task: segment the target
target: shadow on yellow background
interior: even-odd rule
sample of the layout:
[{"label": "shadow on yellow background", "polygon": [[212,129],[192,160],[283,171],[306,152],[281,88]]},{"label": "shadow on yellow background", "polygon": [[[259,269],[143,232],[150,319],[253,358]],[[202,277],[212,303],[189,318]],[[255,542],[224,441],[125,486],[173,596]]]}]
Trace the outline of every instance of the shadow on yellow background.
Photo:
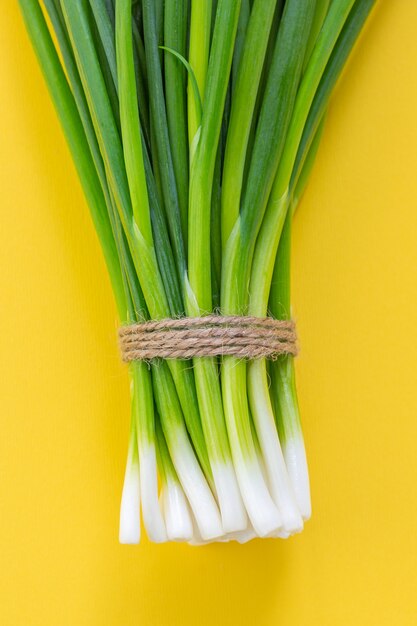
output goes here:
[{"label": "shadow on yellow background", "polygon": [[245,546],[221,545],[199,548],[177,545],[153,546],[144,539],[139,547],[122,547],[117,544],[118,511],[127,443],[129,413],[127,376],[117,357],[115,309],[101,256],[70,158],[14,2],[9,2],[0,22],[0,343],[0,623],[4,626],[129,626],[243,626],[413,626],[417,624],[417,414],[416,391],[417,369],[417,77],[417,3],[412,0],[381,0],[335,94],[314,174],[295,221],[293,255],[294,310],[301,336],[302,352],[297,362],[300,397],[312,481],[313,517],[303,534],[288,541],[259,540]]}]

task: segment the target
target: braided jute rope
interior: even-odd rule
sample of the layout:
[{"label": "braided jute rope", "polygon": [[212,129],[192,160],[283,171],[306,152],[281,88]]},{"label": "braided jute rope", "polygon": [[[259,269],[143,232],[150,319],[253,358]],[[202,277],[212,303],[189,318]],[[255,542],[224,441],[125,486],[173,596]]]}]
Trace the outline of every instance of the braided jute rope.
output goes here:
[{"label": "braided jute rope", "polygon": [[150,360],[155,358],[172,359],[189,359],[195,357],[208,357],[230,355],[240,358],[251,359],[267,358],[274,359],[283,354],[297,355],[297,350],[295,324],[293,320],[288,321],[244,316],[223,316],[214,314],[202,317],[154,320],[124,326],[119,329],[119,336],[122,359],[126,362],[137,360]]}]

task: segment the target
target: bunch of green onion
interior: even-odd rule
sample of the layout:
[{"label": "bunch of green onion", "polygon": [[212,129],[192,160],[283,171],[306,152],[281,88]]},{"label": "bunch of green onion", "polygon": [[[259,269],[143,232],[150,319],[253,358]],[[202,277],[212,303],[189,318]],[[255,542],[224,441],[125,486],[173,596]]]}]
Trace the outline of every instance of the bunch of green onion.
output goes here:
[{"label": "bunch of green onion", "polygon": [[[290,313],[290,247],[292,218],[314,161],[331,92],[375,0],[19,0],[23,16],[72,153],[107,264],[121,324],[184,316],[193,317],[213,313],[289,319]],[[171,540],[195,543],[234,539],[243,542],[255,537],[286,537],[300,531],[311,513],[309,478],[296,394],[293,358],[287,355],[268,362],[264,359],[247,361],[231,356],[174,360],[133,361],[129,366],[132,403],[130,438],[120,514],[120,542],[137,543],[140,537],[140,510],[148,537],[156,543]]]}]

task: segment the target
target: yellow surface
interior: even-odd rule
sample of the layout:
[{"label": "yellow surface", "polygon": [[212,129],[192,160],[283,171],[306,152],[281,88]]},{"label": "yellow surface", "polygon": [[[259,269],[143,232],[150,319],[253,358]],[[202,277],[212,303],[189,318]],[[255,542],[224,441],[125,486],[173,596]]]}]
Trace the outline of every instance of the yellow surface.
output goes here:
[{"label": "yellow surface", "polygon": [[14,2],[7,2],[0,21],[0,406],[0,625],[5,626],[240,626],[415,626],[417,622],[417,162],[416,0],[381,0],[334,99],[315,171],[294,226],[294,308],[301,336],[302,352],[297,365],[301,407],[310,462],[314,516],[302,535],[288,541],[258,541],[246,546],[222,545],[198,549],[180,545],[121,547],[117,541],[118,512],[128,433],[128,387],[125,369],[119,363],[115,341],[116,315],[102,259],[70,158]]}]

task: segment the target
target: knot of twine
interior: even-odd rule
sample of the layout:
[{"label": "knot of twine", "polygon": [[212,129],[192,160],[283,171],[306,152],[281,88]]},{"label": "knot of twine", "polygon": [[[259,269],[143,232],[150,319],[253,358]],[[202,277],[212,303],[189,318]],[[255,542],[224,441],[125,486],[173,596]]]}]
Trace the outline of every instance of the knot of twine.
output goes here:
[{"label": "knot of twine", "polygon": [[267,358],[275,360],[279,355],[287,354],[295,356],[297,351],[295,324],[292,320],[277,320],[270,318],[261,318],[245,316],[232,316],[208,315],[203,317],[154,320],[124,326],[119,329],[119,336],[122,359],[126,362],[159,358],[166,359],[189,359],[195,357],[210,357],[230,355],[240,358],[251,359]]}]

